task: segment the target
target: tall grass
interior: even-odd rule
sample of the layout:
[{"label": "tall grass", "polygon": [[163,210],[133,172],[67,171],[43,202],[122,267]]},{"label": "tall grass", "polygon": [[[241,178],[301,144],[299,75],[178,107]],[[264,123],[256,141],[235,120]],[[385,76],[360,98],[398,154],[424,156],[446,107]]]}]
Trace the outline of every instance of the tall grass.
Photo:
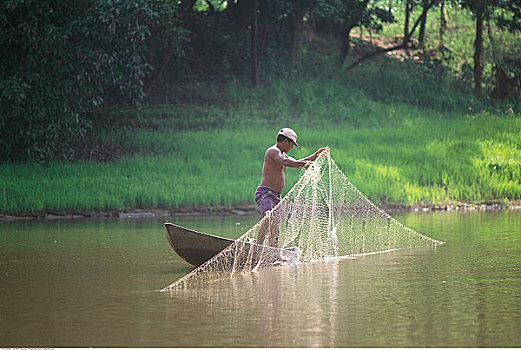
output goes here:
[{"label": "tall grass", "polygon": [[[108,209],[193,207],[197,206],[246,204],[253,203],[253,193],[259,181],[264,151],[274,142],[274,134],[279,126],[291,125],[297,130],[302,148],[292,151],[294,157],[305,157],[320,146],[330,145],[334,159],[350,180],[373,201],[413,205],[419,203],[445,204],[460,200],[480,202],[496,199],[521,199],[521,126],[519,118],[505,118],[494,116],[471,117],[454,115],[450,118],[415,117],[401,123],[377,128],[365,127],[355,128],[348,122],[333,124],[316,121],[315,125],[300,126],[298,118],[283,124],[260,127],[256,126],[239,130],[176,131],[172,130],[140,131],[119,140],[130,148],[149,151],[153,154],[124,158],[112,163],[82,162],[78,163],[54,162],[46,165],[5,163],[0,165],[0,178],[6,189],[6,207],[8,214],[74,210],[78,211]],[[288,168],[287,189],[297,180],[300,171]]]}]

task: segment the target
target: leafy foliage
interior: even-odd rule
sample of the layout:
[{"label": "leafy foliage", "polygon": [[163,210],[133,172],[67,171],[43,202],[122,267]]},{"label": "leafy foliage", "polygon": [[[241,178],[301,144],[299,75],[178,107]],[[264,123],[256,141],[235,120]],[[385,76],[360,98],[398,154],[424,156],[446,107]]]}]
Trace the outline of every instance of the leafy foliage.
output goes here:
[{"label": "leafy foliage", "polygon": [[182,29],[176,30],[174,7],[165,3],[143,0],[129,2],[117,0],[88,0],[77,2],[68,2],[57,0],[36,1],[32,0],[13,0],[0,3],[0,44],[3,49],[0,55],[0,132],[3,136],[0,140],[0,159],[30,159],[43,160],[53,157],[70,158],[72,154],[69,145],[76,138],[84,136],[91,126],[89,115],[107,99],[132,102],[136,106],[144,97],[143,80],[152,69],[144,57],[148,50],[147,41],[153,28],[167,24],[170,36],[175,38],[178,46],[185,33]]},{"label": "leafy foliage", "polygon": [[[250,67],[262,68],[264,85],[274,76],[290,77],[306,64],[302,59],[313,49],[310,38],[317,36],[312,31],[334,35],[342,40],[342,62],[349,53],[349,34],[351,29],[362,26],[376,32],[394,25],[402,7],[408,2],[418,10],[421,0],[240,0],[229,2],[222,0],[86,0],[78,2],[68,2],[61,0],[7,0],[0,3],[0,131],[0,160],[47,160],[53,158],[72,159],[78,157],[71,145],[89,133],[94,122],[106,129],[107,119],[99,111],[100,106],[141,105],[143,101],[180,104],[196,97],[202,105],[213,104],[222,94],[211,101],[208,89],[221,90],[221,82],[247,77]],[[518,96],[521,90],[520,54],[516,44],[503,45],[501,37],[494,44],[490,35],[491,44],[485,47],[484,88],[495,98]],[[469,14],[484,10],[486,23],[511,34],[521,32],[521,0],[445,0],[453,12],[464,12],[468,32],[472,32]],[[443,47],[443,52],[428,51],[421,59],[421,65],[440,79],[452,73],[467,85],[466,76],[472,77],[470,43],[454,34],[451,40],[456,44]],[[394,100],[399,94],[376,83],[369,82]],[[337,70],[342,69],[331,60],[333,55],[321,53],[320,63],[327,61]],[[431,93],[413,99],[431,106]],[[198,83],[182,91],[176,86],[185,86],[186,81]],[[321,69],[323,74],[328,74],[321,65],[314,65],[308,71]],[[425,86],[424,81],[412,79],[414,86]],[[422,95],[425,89],[411,89],[417,95]],[[226,75],[218,84],[214,76]],[[256,32],[252,30],[253,17],[258,28]],[[175,96],[167,96],[169,91],[180,92]],[[368,85],[368,81],[361,81],[360,86]],[[392,37],[403,34],[401,29]]]},{"label": "leafy foliage", "polygon": [[325,11],[322,12],[327,18],[335,22],[340,23],[348,27],[363,26],[377,30],[382,28],[382,22],[393,22],[394,18],[391,12],[385,10],[376,4],[368,0],[332,0],[324,2],[324,7]]}]

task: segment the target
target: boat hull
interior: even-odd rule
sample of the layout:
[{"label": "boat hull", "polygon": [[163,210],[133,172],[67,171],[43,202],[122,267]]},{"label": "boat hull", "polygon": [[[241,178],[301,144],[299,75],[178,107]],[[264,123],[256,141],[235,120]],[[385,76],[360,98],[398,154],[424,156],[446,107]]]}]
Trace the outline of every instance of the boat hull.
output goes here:
[{"label": "boat hull", "polygon": [[198,266],[211,258],[234,242],[234,240],[202,233],[169,223],[165,223],[166,233],[167,239],[170,244],[176,253],[191,265]]},{"label": "boat hull", "polygon": [[[165,223],[167,240],[178,255],[191,265],[198,266],[210,259],[230,245],[235,242],[235,240],[202,233],[170,223]],[[243,256],[243,260],[251,262],[262,261],[263,265],[266,264],[297,262],[300,256],[300,252],[297,248],[282,249],[270,247],[253,243],[237,242],[236,246],[241,252]]]}]

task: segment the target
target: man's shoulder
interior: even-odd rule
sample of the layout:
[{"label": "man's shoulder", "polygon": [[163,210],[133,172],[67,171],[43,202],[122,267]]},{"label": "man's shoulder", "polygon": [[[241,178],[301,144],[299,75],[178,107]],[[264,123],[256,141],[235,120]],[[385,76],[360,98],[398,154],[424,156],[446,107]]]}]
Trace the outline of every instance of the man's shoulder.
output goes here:
[{"label": "man's shoulder", "polygon": [[266,150],[265,157],[265,162],[274,163],[280,163],[281,159],[285,158],[285,154],[275,145],[270,147]]},{"label": "man's shoulder", "polygon": [[267,155],[270,154],[282,154],[281,150],[277,147],[275,146],[277,145],[274,145],[270,147],[266,150],[265,154]]}]

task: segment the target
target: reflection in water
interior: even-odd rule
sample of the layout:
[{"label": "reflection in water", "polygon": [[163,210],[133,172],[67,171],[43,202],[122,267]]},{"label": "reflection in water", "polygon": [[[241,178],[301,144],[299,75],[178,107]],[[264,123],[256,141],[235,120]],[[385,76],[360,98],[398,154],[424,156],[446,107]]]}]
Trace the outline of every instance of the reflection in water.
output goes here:
[{"label": "reflection in water", "polygon": [[[448,243],[436,249],[411,249],[347,260],[277,267],[171,293],[158,293],[161,287],[189,271],[191,267],[175,255],[165,238],[163,219],[131,220],[88,220],[0,224],[0,345],[12,347],[317,347],[521,347],[521,211],[499,212],[403,214],[396,219],[418,231]],[[236,222],[242,222],[245,229],[258,218],[203,218],[172,220],[182,225],[205,232],[238,237]]]},{"label": "reflection in water", "polygon": [[177,289],[171,292],[171,304],[167,311],[166,322],[176,322],[179,318],[179,309],[188,310],[201,319],[211,319],[213,324],[225,325],[229,328],[237,330],[236,334],[226,334],[226,338],[212,344],[204,344],[211,346],[232,346],[244,343],[244,337],[248,338],[252,346],[279,347],[282,343],[286,346],[301,346],[306,343],[308,347],[335,347],[337,323],[337,291],[339,262],[330,262],[277,267],[205,284],[198,288]]}]

